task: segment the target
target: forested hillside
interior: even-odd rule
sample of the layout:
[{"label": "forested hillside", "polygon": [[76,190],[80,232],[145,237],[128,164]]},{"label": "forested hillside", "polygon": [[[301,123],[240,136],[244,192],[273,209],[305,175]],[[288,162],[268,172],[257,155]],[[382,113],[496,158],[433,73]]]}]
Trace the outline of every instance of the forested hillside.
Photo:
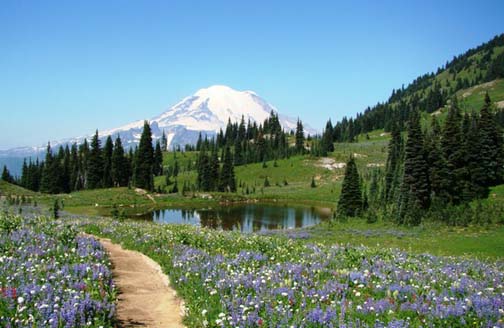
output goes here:
[{"label": "forested hillside", "polygon": [[[447,62],[434,72],[424,74],[418,77],[405,87],[404,85],[392,90],[391,95],[387,101],[365,109],[354,118],[344,118],[334,125],[334,141],[352,141],[358,134],[380,129],[391,131],[393,124],[397,124],[401,130],[405,130],[407,121],[410,113],[415,110],[422,112],[432,113],[447,105],[452,96],[456,95],[459,91],[504,77],[504,33],[475,48],[471,49]],[[499,116],[502,123],[502,107]]]}]

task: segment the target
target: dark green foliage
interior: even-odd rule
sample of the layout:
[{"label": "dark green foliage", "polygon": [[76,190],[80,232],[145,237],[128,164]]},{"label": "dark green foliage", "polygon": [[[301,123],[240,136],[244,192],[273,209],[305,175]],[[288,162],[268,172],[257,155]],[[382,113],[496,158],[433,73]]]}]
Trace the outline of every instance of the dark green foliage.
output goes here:
[{"label": "dark green foliage", "polygon": [[428,174],[433,201],[438,201],[442,203],[447,203],[451,201],[450,188],[450,173],[440,145],[440,136],[434,132],[426,137],[425,149],[428,165]]},{"label": "dark green foliage", "polygon": [[171,190],[171,193],[178,193],[178,183],[176,179],[174,183],[174,184]]},{"label": "dark green foliage", "polygon": [[378,169],[373,169],[371,177],[371,181],[369,189],[369,202],[371,206],[373,206],[377,205],[380,199],[380,185],[381,171]]},{"label": "dark green foliage", "polygon": [[304,135],[304,131],[302,122],[298,119],[296,128],[295,139],[295,147],[296,153],[301,154],[305,153],[304,142],[305,138]]},{"label": "dark green foliage", "polygon": [[173,168],[173,176],[176,177],[178,176],[180,169],[180,167],[178,163],[178,160],[175,160]]},{"label": "dark green foliage", "polygon": [[108,188],[112,187],[113,185],[112,172],[112,165],[113,147],[113,143],[112,139],[109,135],[106,140],[105,145],[103,149],[103,161],[104,165],[103,170],[103,187]]},{"label": "dark green foliage", "polygon": [[484,166],[484,161],[483,152],[486,147],[482,144],[481,135],[480,136],[481,131],[478,127],[478,119],[475,115],[471,117],[467,114],[464,117],[464,121],[463,125],[464,135],[463,151],[465,164],[464,169],[460,171],[464,173],[460,182],[462,185],[462,193],[460,196],[461,200],[468,202],[476,198],[487,198],[489,191]]},{"label": "dark green foliage", "polygon": [[504,78],[504,52],[503,52],[497,56],[492,62],[487,72],[487,74],[486,79],[489,81],[500,78]]},{"label": "dark green foliage", "polygon": [[218,188],[220,173],[220,166],[218,156],[218,152],[215,146],[212,150],[210,160],[209,166],[210,173],[209,171],[210,177],[209,175],[210,183],[210,190],[217,190]]},{"label": "dark green foliage", "polygon": [[[408,139],[405,148],[404,173],[401,188],[400,209],[411,209],[415,208],[422,209],[427,209],[430,205],[430,186],[428,176],[429,169],[423,146],[424,146],[423,136],[420,125],[420,117],[418,112],[412,112],[408,127]],[[404,217],[401,217],[400,223],[418,224],[417,220],[411,220],[407,222]],[[401,216],[405,213],[404,211],[401,211]]]},{"label": "dark green foliage", "polygon": [[266,187],[270,187],[270,183],[268,177],[266,176],[264,180],[263,186]]},{"label": "dark green foliage", "polygon": [[464,150],[461,146],[461,141],[464,140],[461,126],[462,118],[458,104],[457,98],[453,98],[448,113],[442,133],[441,145],[449,174],[448,179],[450,188],[449,192],[451,196],[452,203],[457,204],[462,201],[462,191],[464,187],[464,183],[463,182],[466,178],[465,160],[464,155]]},{"label": "dark green foliage", "polygon": [[70,154],[70,159],[69,163],[70,171],[70,179],[69,183],[70,187],[70,191],[79,190],[81,187],[79,183],[80,165],[78,150],[78,146],[75,142],[71,147]]},{"label": "dark green foliage", "polygon": [[341,194],[338,203],[338,213],[342,215],[352,217],[357,215],[361,213],[363,206],[362,194],[360,177],[357,168],[355,161],[352,156],[346,164],[345,174],[342,186]]},{"label": "dark green foliage", "polygon": [[481,177],[482,178],[481,185],[489,187],[503,182],[504,166],[504,155],[502,131],[498,125],[495,117],[493,113],[493,107],[488,92],[485,96],[485,103],[480,113],[480,118],[477,127],[479,131],[480,153],[479,159],[482,172]]},{"label": "dark green foliage", "polygon": [[4,165],[1,178],[2,180],[10,183],[14,183],[14,179],[11,175],[8,169],[7,169],[6,165]]},{"label": "dark green foliage", "polygon": [[128,184],[131,173],[131,170],[129,161],[125,154],[120,137],[118,136],[115,141],[115,143],[112,155],[111,171],[112,181],[114,186],[126,187]]},{"label": "dark green foliage", "polygon": [[311,182],[310,187],[312,188],[316,188],[316,184],[315,179],[313,176]]},{"label": "dark green foliage", "polygon": [[161,150],[163,151],[167,151],[168,149],[167,139],[164,129],[162,135],[160,145],[162,149]]},{"label": "dark green foliage", "polygon": [[395,125],[393,125],[391,135],[391,139],[388,146],[388,155],[386,164],[385,183],[384,195],[385,201],[391,201],[396,197],[401,177],[401,173],[403,149],[403,142],[399,128]]},{"label": "dark green foliage", "polygon": [[153,173],[156,176],[162,175],[163,171],[163,157],[161,148],[161,144],[158,140],[156,143],[154,154]]},{"label": "dark green foliage", "polygon": [[59,202],[56,198],[54,201],[52,211],[53,209],[53,217],[54,219],[58,219],[59,217],[59,213],[60,207]]},{"label": "dark green foliage", "polygon": [[236,192],[236,181],[234,172],[233,157],[230,150],[230,146],[226,146],[224,157],[223,164],[219,178],[219,191],[224,192]]},{"label": "dark green foliage", "polygon": [[153,175],[154,157],[154,151],[152,143],[152,136],[151,129],[149,124],[146,120],[144,123],[143,131],[141,136],[137,153],[135,157],[134,182],[135,187],[140,188],[151,191],[154,189]]},{"label": "dark green foliage", "polygon": [[88,158],[87,178],[87,182],[86,189],[92,189],[101,188],[103,179],[103,159],[102,152],[100,144],[101,143],[99,137],[97,130],[91,142],[91,147]]},{"label": "dark green foliage", "polygon": [[212,172],[211,168],[210,159],[206,151],[204,149],[200,151],[197,164],[197,173],[198,171],[197,180],[197,186],[199,190],[206,191],[212,191],[214,184],[212,177]]},{"label": "dark green foliage", "polygon": [[322,135],[320,142],[320,156],[327,156],[328,153],[334,151],[333,137],[334,133],[334,129],[333,129],[331,121],[329,120],[326,125],[326,127]]},{"label": "dark green foliage", "polygon": [[48,145],[45,160],[42,172],[40,187],[41,192],[54,194],[62,192],[61,176],[60,174],[61,170],[60,165],[58,158],[53,156],[52,151],[49,143]]}]

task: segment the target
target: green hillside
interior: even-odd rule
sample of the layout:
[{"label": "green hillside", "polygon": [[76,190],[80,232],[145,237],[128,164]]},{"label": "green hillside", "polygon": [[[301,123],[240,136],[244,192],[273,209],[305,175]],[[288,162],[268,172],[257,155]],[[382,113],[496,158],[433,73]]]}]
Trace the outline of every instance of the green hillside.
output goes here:
[{"label": "green hillside", "polygon": [[[502,101],[502,82],[492,82],[504,78],[504,33],[489,41],[458,56],[449,61],[434,72],[425,74],[418,77],[408,85],[392,90],[391,96],[385,101],[368,108],[353,118],[345,118],[335,124],[335,128],[338,132],[337,141],[351,140],[356,134],[369,132],[378,129],[383,129],[390,131],[394,123],[404,130],[411,111],[417,111],[429,113],[433,113],[445,107],[453,96],[465,98],[464,102],[467,109],[479,109],[484,99],[478,99],[477,95],[480,89],[489,89],[490,95],[494,101]],[[464,95],[469,88],[476,92],[468,91],[474,98]],[[502,117],[504,111],[501,104],[500,112]]]}]

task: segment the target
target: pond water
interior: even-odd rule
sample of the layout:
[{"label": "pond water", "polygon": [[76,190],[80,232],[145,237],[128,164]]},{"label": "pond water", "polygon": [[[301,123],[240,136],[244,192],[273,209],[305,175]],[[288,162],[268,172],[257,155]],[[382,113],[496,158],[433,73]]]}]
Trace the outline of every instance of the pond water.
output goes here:
[{"label": "pond water", "polygon": [[151,220],[158,223],[179,223],[190,224],[222,230],[236,230],[245,232],[268,231],[266,230],[300,228],[315,225],[324,220],[328,220],[331,216],[331,212],[328,208],[308,207],[300,207],[258,204],[241,204],[239,205],[234,205],[203,209],[173,209],[173,208],[154,211],[141,216],[142,219]]}]

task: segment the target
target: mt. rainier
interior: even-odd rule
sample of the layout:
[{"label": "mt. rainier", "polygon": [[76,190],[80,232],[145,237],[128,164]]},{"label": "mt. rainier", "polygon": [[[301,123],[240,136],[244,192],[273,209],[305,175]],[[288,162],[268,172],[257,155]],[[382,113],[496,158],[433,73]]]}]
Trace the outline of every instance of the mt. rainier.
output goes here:
[{"label": "mt. rainier", "polygon": [[[251,91],[238,91],[226,86],[217,85],[197,91],[194,95],[185,98],[162,114],[150,120],[154,138],[159,138],[165,132],[168,139],[168,146],[179,145],[184,145],[188,143],[194,144],[197,140],[199,133],[210,137],[218,133],[220,129],[224,130],[229,120],[234,123],[240,121],[243,116],[246,121],[256,122],[261,125],[270,115],[272,111],[278,113],[277,109]],[[122,139],[126,138],[127,142],[134,143],[138,142],[138,134],[143,127],[143,121],[139,121],[132,124],[103,132],[103,135],[114,135],[118,133]],[[280,123],[285,130],[291,130],[296,128],[296,120],[279,115]],[[135,138],[131,138],[128,133],[133,130],[138,130]]]},{"label": "mt. rainier", "polygon": [[[221,129],[225,130],[228,120],[232,122],[239,122],[243,115],[245,122],[249,120],[261,124],[270,116],[271,110],[278,114],[277,109],[252,91],[238,91],[224,85],[215,85],[199,90],[193,95],[185,98],[163,113],[149,120],[154,139],[160,138],[164,130],[167,137],[169,148],[176,145],[195,144],[200,132],[204,136],[212,137]],[[120,127],[99,132],[101,139],[110,135],[114,138],[119,134],[125,146],[133,146],[138,143],[143,127],[143,119]],[[46,143],[37,147],[22,147],[0,152],[0,157],[14,157],[35,156],[45,153]],[[296,120],[279,114],[280,123],[285,130],[290,131],[296,129]],[[62,145],[70,144],[75,142],[79,143],[83,142],[84,138],[91,139],[91,135],[51,142],[53,149]],[[305,125],[305,132],[312,134],[317,132]]]}]

